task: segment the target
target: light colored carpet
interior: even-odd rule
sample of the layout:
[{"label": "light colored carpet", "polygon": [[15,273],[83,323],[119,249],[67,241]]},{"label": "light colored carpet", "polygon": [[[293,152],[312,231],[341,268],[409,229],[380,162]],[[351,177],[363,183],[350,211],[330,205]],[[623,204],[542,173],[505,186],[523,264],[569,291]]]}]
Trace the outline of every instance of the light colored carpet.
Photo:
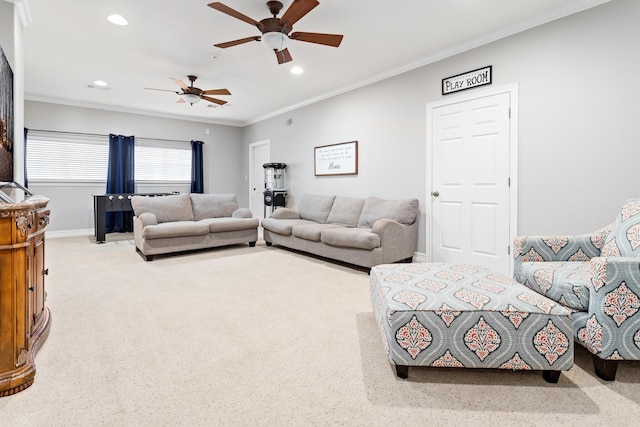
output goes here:
[{"label": "light colored carpet", "polygon": [[50,336],[36,357],[37,374],[33,386],[13,396],[0,398],[0,426],[281,426],[532,425],[637,425],[640,415],[640,362],[622,362],[617,381],[608,383],[595,378],[589,354],[577,345],[576,366],[562,375],[558,384],[547,384],[539,372],[421,368],[411,368],[408,380],[398,380],[388,362],[370,306],[368,272],[265,245],[261,240],[254,249],[244,245],[145,261],[136,253],[130,236],[108,235],[108,243],[97,245],[87,237],[49,239],[46,246],[48,303],[53,319]]}]

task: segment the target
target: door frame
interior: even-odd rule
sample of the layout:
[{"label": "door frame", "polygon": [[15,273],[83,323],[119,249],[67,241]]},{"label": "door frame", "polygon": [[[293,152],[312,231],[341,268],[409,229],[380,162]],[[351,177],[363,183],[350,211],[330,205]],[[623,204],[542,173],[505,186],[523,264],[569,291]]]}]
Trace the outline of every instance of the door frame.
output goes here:
[{"label": "door frame", "polygon": [[[249,177],[248,181],[249,199],[249,209],[254,212],[253,190],[259,183],[264,185],[264,175],[258,178],[254,176],[254,167],[255,157],[254,150],[258,147],[266,145],[269,159],[270,161],[270,140],[267,139],[249,144]],[[256,178],[258,180],[256,183]]]},{"label": "door frame", "polygon": [[[447,98],[427,104],[426,113],[426,164],[428,168],[426,179],[425,212],[427,220],[425,246],[425,257],[429,263],[433,260],[432,238],[433,234],[433,204],[432,200],[433,182],[432,169],[433,171],[433,138],[431,130],[433,128],[432,115],[434,109],[454,104],[466,102],[485,97],[506,93],[510,94],[509,167],[510,184],[509,189],[509,254],[513,253],[512,243],[517,234],[518,216],[517,212],[518,202],[517,196],[518,192],[518,116],[518,83],[514,83],[485,89],[474,90],[468,93]],[[510,263],[509,272],[513,275],[513,263]]]}]

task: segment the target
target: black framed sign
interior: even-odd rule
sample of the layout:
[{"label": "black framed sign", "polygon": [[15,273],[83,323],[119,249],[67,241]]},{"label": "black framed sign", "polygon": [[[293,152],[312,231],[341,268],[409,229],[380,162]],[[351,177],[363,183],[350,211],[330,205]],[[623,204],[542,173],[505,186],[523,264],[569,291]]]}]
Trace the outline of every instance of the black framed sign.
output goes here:
[{"label": "black framed sign", "polygon": [[442,95],[445,95],[481,86],[492,84],[492,66],[488,66],[453,76],[442,79]]},{"label": "black framed sign", "polygon": [[314,172],[316,176],[339,175],[352,175],[358,173],[358,144],[357,141],[314,147]]}]

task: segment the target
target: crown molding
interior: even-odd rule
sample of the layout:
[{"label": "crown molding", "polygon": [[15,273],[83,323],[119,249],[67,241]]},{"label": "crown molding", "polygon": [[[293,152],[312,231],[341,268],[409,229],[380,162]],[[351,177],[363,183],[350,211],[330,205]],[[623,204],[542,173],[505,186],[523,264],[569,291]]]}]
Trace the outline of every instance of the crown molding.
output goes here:
[{"label": "crown molding", "polygon": [[6,0],[6,1],[14,4],[20,18],[23,27],[30,25],[32,21],[32,18],[29,5],[27,0]]}]

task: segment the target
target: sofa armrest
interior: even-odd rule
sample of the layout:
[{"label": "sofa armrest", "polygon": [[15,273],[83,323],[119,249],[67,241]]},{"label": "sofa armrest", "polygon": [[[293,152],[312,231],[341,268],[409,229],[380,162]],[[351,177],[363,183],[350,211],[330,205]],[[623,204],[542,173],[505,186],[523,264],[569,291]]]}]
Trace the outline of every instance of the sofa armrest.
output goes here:
[{"label": "sofa armrest", "polygon": [[232,217],[237,218],[252,218],[252,211],[248,208],[239,208],[232,213]]},{"label": "sofa armrest", "polygon": [[136,217],[136,221],[138,221],[141,226],[141,229],[149,225],[157,225],[158,223],[156,215],[152,213],[148,212],[146,212]]},{"label": "sofa armrest", "polygon": [[514,268],[514,274],[516,281],[521,282],[520,271],[520,265],[524,262],[546,262],[587,261],[592,258],[600,255],[600,249],[604,240],[599,232],[580,235],[570,236],[519,236],[514,239],[513,244]]},{"label": "sofa armrest", "polygon": [[134,232],[134,239],[135,245],[142,253],[144,245],[143,231],[146,226],[151,225],[157,225],[158,223],[157,218],[155,214],[149,212],[145,212],[140,214],[139,216],[134,216],[133,222]]},{"label": "sofa armrest", "polygon": [[299,211],[290,208],[282,207],[277,209],[276,209],[271,216],[271,218],[278,219],[300,219],[300,215]]},{"label": "sofa armrest", "polygon": [[373,223],[372,232],[380,236],[380,245],[383,250],[383,256],[386,263],[389,260],[400,260],[413,256],[417,248],[417,221],[410,225],[405,225],[390,219],[379,219]]},{"label": "sofa armrest", "polygon": [[[640,318],[640,258],[634,257],[595,257],[590,260],[589,308],[587,317],[582,324],[576,329],[576,336],[591,352],[604,358],[640,359],[640,352],[635,345],[629,346],[629,340],[635,341],[640,338],[638,322]],[[617,351],[617,355],[612,354]]]},{"label": "sofa armrest", "polygon": [[638,308],[640,311],[640,258],[634,257],[594,257],[589,261],[590,265],[590,275],[591,279],[590,288],[590,308],[594,302],[598,306],[602,305],[603,301],[603,294],[609,292],[624,283],[628,289],[638,295]]}]

